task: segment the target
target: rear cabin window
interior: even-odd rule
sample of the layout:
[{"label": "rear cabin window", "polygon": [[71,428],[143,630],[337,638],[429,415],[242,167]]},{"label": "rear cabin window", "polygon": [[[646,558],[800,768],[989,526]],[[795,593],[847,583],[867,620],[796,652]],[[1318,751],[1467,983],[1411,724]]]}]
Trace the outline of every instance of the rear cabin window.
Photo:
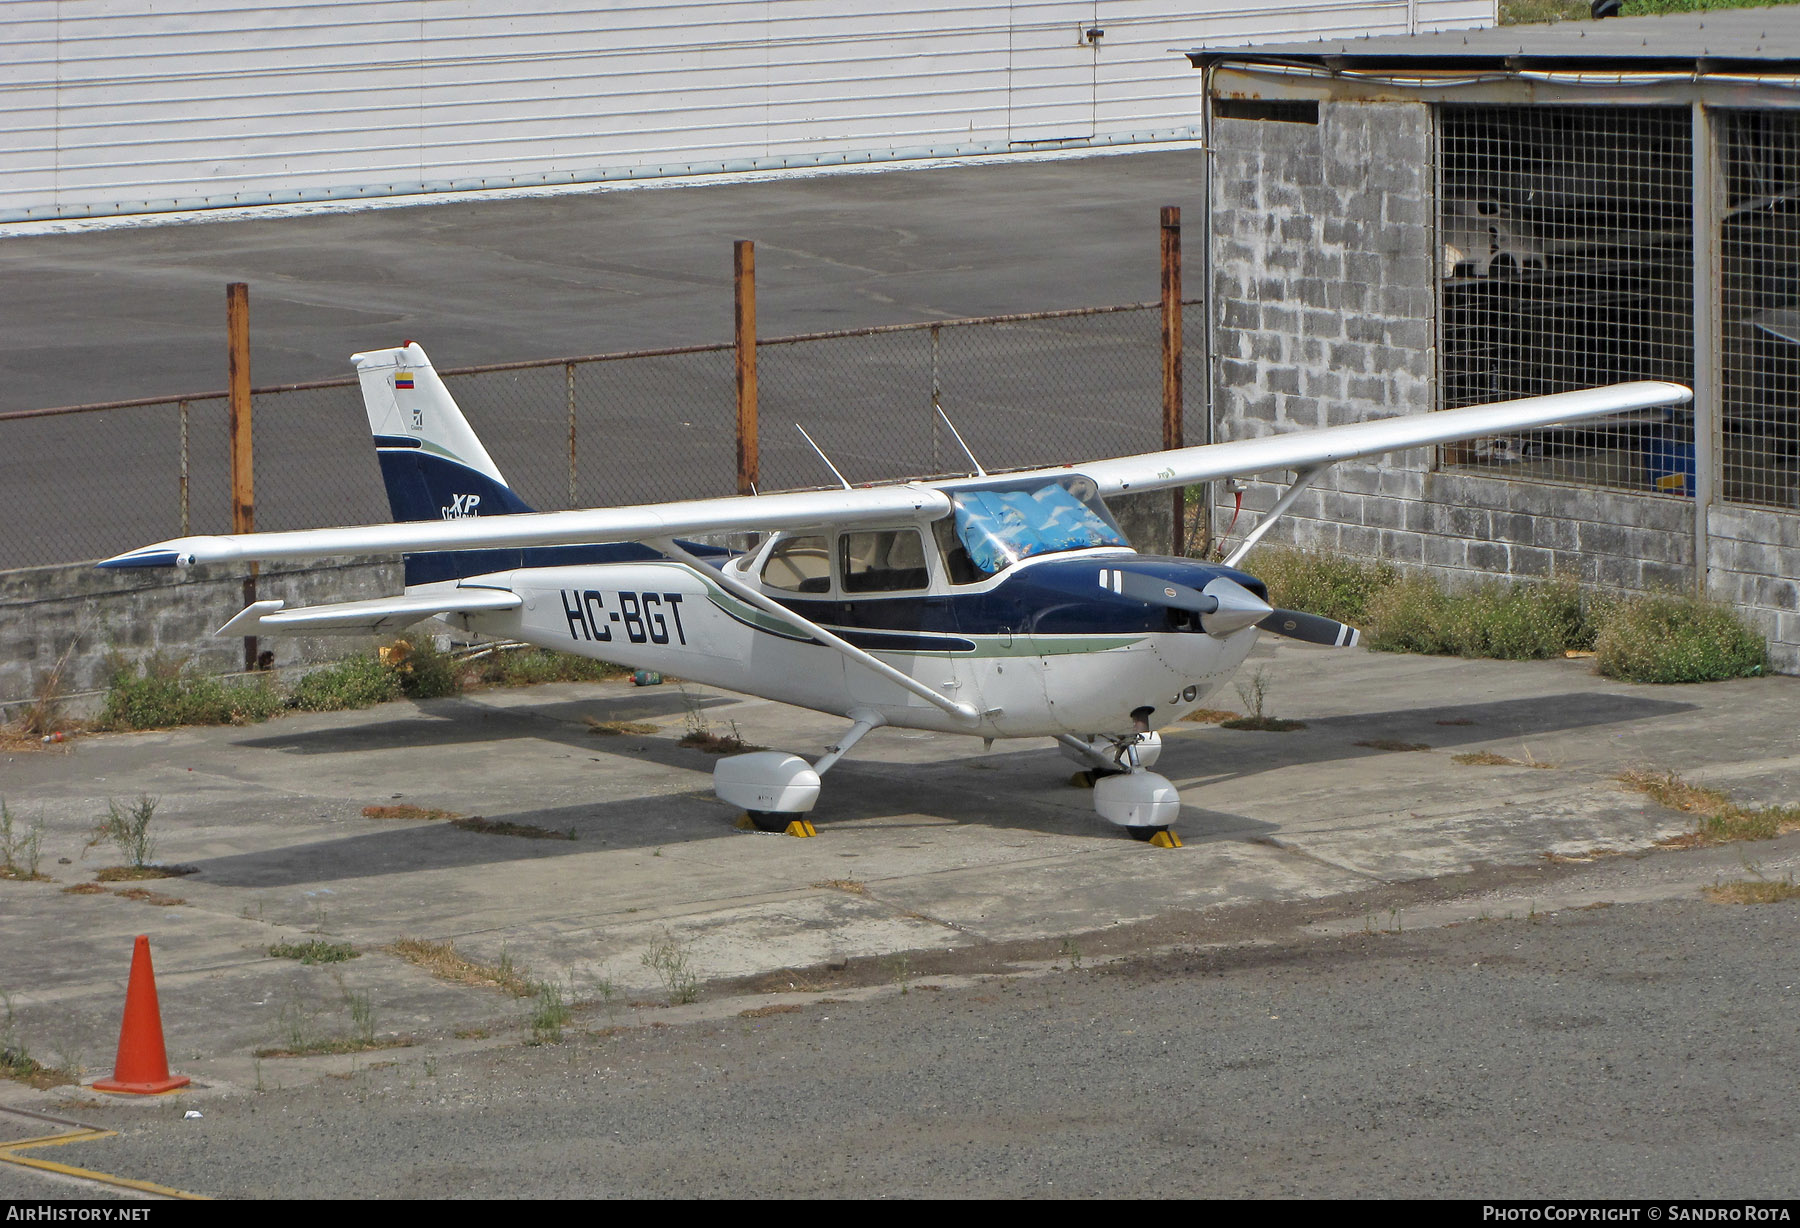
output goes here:
[{"label": "rear cabin window", "polygon": [[920,532],[911,529],[844,533],[840,539],[843,588],[846,593],[891,592],[921,590],[929,584],[929,573]]}]

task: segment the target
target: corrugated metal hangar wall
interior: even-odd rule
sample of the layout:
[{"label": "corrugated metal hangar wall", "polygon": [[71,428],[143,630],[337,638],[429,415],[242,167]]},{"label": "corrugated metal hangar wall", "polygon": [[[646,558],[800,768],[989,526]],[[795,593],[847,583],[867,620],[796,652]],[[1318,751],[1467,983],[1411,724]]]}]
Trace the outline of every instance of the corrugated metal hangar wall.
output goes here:
[{"label": "corrugated metal hangar wall", "polygon": [[1198,135],[1199,101],[1194,75],[1178,49],[1248,40],[1468,28],[1493,24],[1495,0],[1272,0],[875,0],[843,6],[812,0],[651,0],[625,4],[572,0],[309,0],[264,4],[227,0],[9,0],[0,10],[0,221],[565,183],[1189,138]]}]

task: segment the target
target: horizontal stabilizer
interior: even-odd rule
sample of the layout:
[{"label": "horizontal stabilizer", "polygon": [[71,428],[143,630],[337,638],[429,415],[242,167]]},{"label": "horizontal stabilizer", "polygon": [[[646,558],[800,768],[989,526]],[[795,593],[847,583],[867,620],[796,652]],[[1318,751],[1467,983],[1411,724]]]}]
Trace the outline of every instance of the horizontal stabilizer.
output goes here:
[{"label": "horizontal stabilizer", "polygon": [[398,630],[434,616],[519,608],[523,599],[514,592],[484,588],[457,588],[422,592],[393,597],[284,610],[283,600],[257,600],[214,633],[220,636],[252,636],[270,634],[375,634]]}]

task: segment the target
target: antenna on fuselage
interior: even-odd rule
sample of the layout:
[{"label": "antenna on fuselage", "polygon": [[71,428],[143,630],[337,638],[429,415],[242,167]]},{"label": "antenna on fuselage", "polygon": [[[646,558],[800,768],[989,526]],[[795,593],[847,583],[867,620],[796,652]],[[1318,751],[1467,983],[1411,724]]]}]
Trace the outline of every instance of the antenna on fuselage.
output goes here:
[{"label": "antenna on fuselage", "polygon": [[794,424],[797,429],[846,490],[851,490],[851,485],[844,477],[806,430],[797,423]]},{"label": "antenna on fuselage", "polygon": [[957,444],[974,467],[977,476],[986,477],[987,473],[966,443],[961,435],[941,406],[934,403],[934,408],[939,416],[950,431]]}]

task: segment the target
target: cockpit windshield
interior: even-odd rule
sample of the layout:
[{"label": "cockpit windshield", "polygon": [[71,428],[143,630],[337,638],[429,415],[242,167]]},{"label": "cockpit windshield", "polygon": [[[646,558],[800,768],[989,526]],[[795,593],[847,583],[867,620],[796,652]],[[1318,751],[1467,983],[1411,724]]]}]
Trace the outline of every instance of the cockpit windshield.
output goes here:
[{"label": "cockpit windshield", "polygon": [[954,506],[954,530],[975,568],[992,575],[1021,560],[1041,554],[1094,547],[1125,547],[1129,544],[1101,503],[1091,480],[1074,474],[1054,481],[980,489],[949,490]]}]

